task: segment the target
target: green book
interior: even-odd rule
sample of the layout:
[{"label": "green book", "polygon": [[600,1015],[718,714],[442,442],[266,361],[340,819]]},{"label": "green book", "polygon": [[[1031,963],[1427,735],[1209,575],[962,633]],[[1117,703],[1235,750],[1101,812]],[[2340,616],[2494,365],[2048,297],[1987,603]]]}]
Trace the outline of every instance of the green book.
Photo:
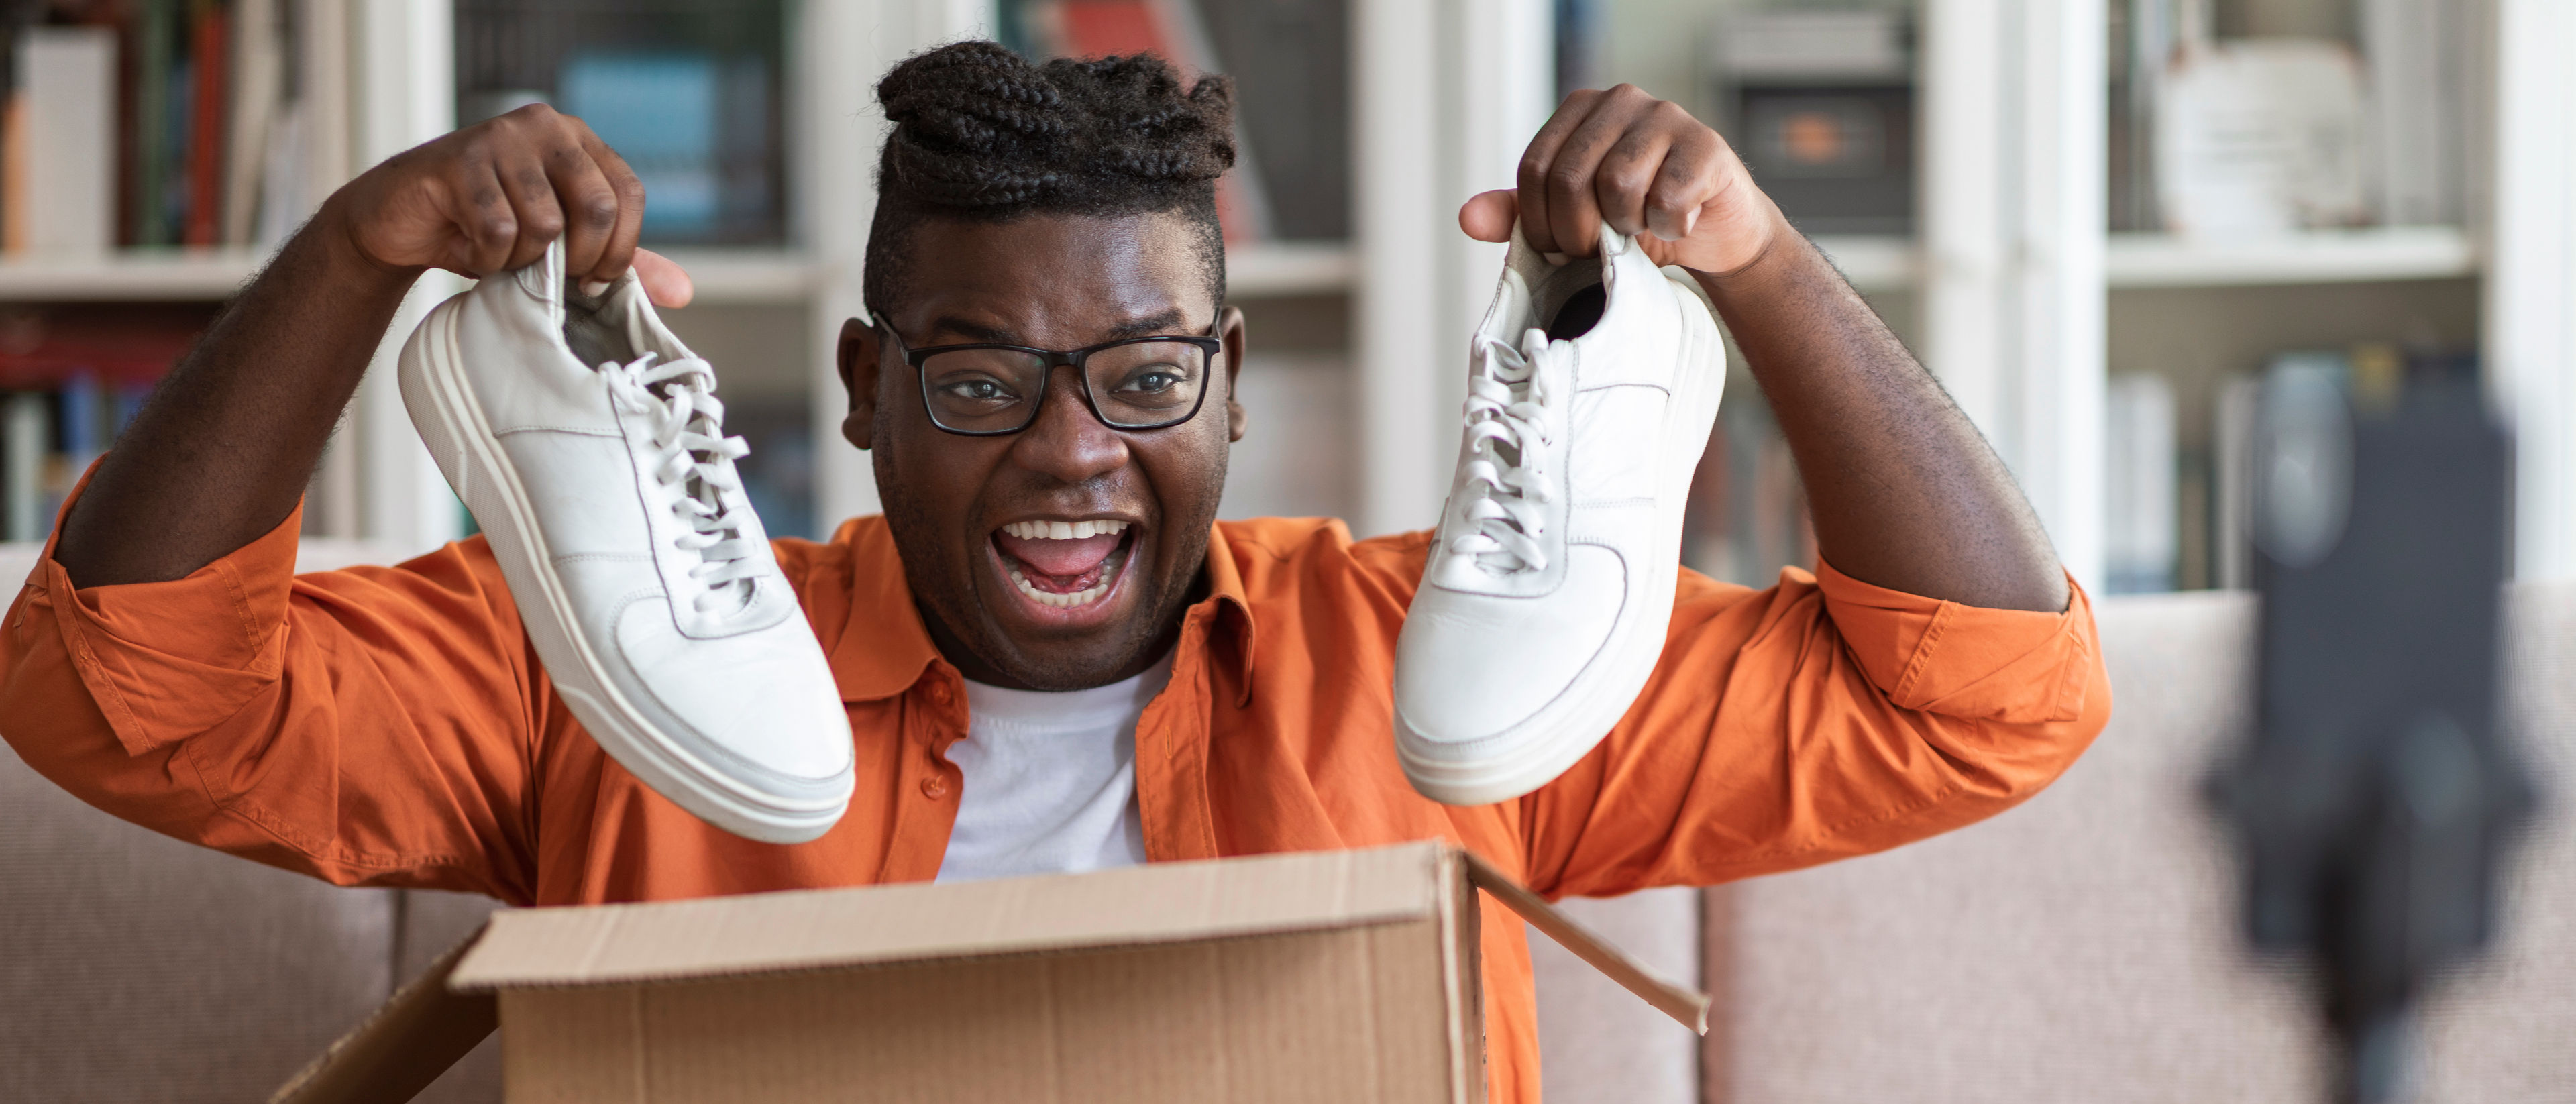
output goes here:
[{"label": "green book", "polygon": [[138,0],[135,23],[136,49],[133,140],[131,164],[135,177],[131,194],[130,239],[136,246],[168,246],[177,240],[168,213],[168,189],[170,181],[171,79],[177,44],[179,0]]}]

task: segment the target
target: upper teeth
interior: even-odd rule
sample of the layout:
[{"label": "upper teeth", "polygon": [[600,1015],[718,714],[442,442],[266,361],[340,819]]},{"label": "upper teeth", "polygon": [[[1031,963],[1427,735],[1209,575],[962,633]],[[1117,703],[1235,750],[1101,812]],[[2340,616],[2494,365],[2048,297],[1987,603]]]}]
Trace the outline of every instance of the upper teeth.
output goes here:
[{"label": "upper teeth", "polygon": [[1070,522],[1058,521],[1025,521],[1008,523],[1001,527],[1003,532],[1015,538],[1061,540],[1086,538],[1099,535],[1110,535],[1122,532],[1130,523],[1118,520],[1087,520]]}]

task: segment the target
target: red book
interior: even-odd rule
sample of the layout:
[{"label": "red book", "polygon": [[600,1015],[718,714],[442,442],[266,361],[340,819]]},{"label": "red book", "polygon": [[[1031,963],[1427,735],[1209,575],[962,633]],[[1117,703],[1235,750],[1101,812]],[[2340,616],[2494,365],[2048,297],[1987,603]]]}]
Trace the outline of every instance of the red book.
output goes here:
[{"label": "red book", "polygon": [[229,12],[212,0],[202,0],[196,5],[191,30],[193,81],[187,173],[188,199],[182,243],[193,247],[219,244],[222,218],[221,187],[225,167],[224,150],[229,50]]}]

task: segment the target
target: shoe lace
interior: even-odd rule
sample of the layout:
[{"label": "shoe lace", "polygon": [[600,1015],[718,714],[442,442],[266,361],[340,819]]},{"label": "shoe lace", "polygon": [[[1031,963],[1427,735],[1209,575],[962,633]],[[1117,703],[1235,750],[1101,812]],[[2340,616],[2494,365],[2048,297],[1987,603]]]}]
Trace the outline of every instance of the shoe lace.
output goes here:
[{"label": "shoe lace", "polygon": [[1469,558],[1493,576],[1545,569],[1549,559],[1537,539],[1545,534],[1545,506],[1549,500],[1548,446],[1553,440],[1548,396],[1536,367],[1548,341],[1542,331],[1531,330],[1521,350],[1499,341],[1487,341],[1480,350],[1476,370],[1471,374],[1464,416],[1471,449],[1467,465],[1465,517],[1473,526],[1451,538],[1448,552]]},{"label": "shoe lace", "polygon": [[744,438],[722,436],[723,405],[713,394],[717,381],[710,363],[690,356],[656,364],[658,354],[648,353],[628,364],[601,364],[613,387],[645,411],[651,428],[652,477],[667,506],[689,528],[672,541],[683,552],[697,551],[701,560],[686,573],[705,588],[693,597],[694,608],[703,614],[730,598],[737,606],[749,602],[759,565],[743,522],[745,496],[734,461],[750,452]]}]

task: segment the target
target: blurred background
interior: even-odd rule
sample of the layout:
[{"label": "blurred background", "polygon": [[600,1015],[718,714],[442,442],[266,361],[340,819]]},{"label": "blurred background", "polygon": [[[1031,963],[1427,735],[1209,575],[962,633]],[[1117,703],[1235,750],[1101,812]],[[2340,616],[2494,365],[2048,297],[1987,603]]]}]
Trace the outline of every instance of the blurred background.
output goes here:
[{"label": "blurred background", "polygon": [[[1455,207],[1475,191],[1511,186],[1519,151],[1565,90],[1631,81],[1720,128],[1766,188],[1941,379],[2024,482],[2072,572],[2096,595],[2154,595],[2102,605],[2121,711],[2102,747],[2028,810],[1899,854],[1714,892],[1639,896],[1593,915],[1622,939],[1741,1002],[1706,1047],[1566,997],[1549,1053],[1552,1098],[2284,1100],[2314,1095],[2319,1076],[2296,969],[2248,973],[2229,936],[2223,849],[2195,795],[2200,770],[2247,724],[2251,564],[2245,520],[2255,381],[2276,368],[2358,380],[2475,380],[2516,432],[2507,708],[2543,776],[2566,778],[2576,717],[2576,563],[2576,53],[2576,7],[2565,0],[7,0],[0,69],[0,563],[26,564],[66,491],[217,309],[334,187],[395,151],[532,101],[580,115],[634,164],[652,196],[644,240],[690,268],[699,300],[665,317],[721,371],[731,428],[752,440],[746,476],[772,534],[817,536],[876,503],[866,457],[842,444],[829,342],[858,300],[880,120],[869,89],[896,59],[957,36],[991,35],[1034,57],[1151,51],[1237,81],[1242,162],[1220,186],[1233,300],[1249,314],[1253,350],[1240,381],[1253,429],[1234,451],[1225,514],[1343,516],[1361,536],[1429,525],[1449,480],[1466,337],[1491,295],[1502,252],[1456,233]],[[2502,965],[2431,1028],[2433,1098],[2576,1100],[2576,896],[2569,820],[2553,812],[2517,875]],[[307,565],[386,561],[430,548],[471,525],[414,440],[380,358],[307,496]],[[1740,360],[1698,480],[1685,558],[1716,577],[1762,586],[1816,555],[1790,456]],[[386,350],[460,280],[424,278]]]},{"label": "blurred background", "polygon": [[[451,128],[540,100],[584,117],[640,170],[652,198],[644,240],[689,264],[702,293],[674,324],[720,366],[764,516],[780,534],[818,535],[875,500],[864,457],[837,444],[828,336],[856,307],[878,124],[868,88],[891,59],[958,34],[992,34],[1034,57],[1153,49],[1238,82],[1242,166],[1222,184],[1234,297],[1253,319],[1252,434],[1236,452],[1228,513],[1345,516],[1362,535],[1427,524],[1445,483],[1459,344],[1489,295],[1499,250],[1458,239],[1450,213],[1473,191],[1508,185],[1520,145],[1566,89],[1633,82],[1720,127],[1770,191],[1951,389],[2025,481],[2075,573],[2100,594],[2246,586],[2241,481],[2252,377],[2283,361],[2482,377],[2524,436],[2516,561],[2524,577],[2576,575],[2576,341],[2564,319],[2576,257],[2565,79],[2541,51],[2564,13],[2531,0],[1389,0],[10,0],[7,138],[0,179],[0,537],[40,541],[65,490],[219,304],[336,184],[383,156]],[[1795,474],[1741,365],[1701,481],[1689,559],[1711,575],[1757,584],[1812,558]],[[313,488],[308,534],[391,556],[424,548],[470,524],[441,493],[388,394],[371,388]],[[424,303],[459,286],[433,276]]]}]

